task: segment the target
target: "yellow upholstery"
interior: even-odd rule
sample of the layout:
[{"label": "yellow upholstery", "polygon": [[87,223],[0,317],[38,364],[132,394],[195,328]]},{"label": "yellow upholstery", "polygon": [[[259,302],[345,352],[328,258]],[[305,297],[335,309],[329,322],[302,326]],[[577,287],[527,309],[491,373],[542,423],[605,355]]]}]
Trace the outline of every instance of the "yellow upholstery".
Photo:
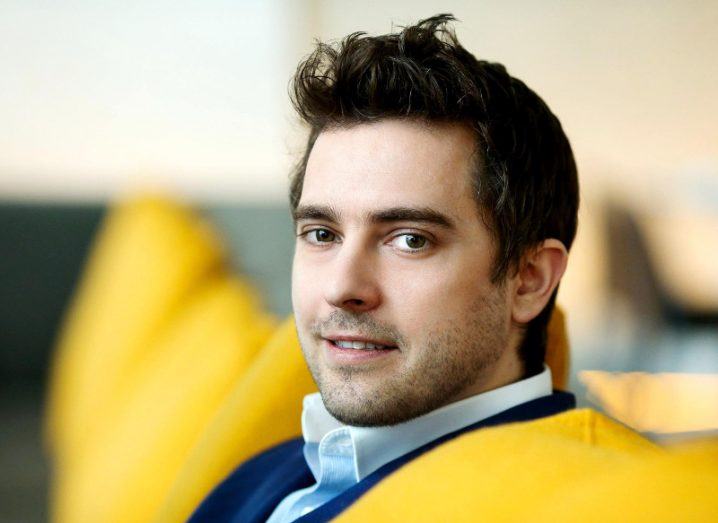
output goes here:
[{"label": "yellow upholstery", "polygon": [[609,521],[636,522],[669,522],[714,523],[718,518],[718,439],[693,442],[673,447],[668,452],[645,459],[633,460],[598,478],[589,477],[571,486],[562,502],[544,503],[535,514],[535,521],[548,522],[564,522],[575,521],[571,514],[583,514],[583,521],[601,523]]},{"label": "yellow upholstery", "polygon": [[338,520],[344,522],[387,521],[475,521],[478,513],[484,521],[534,521],[533,512],[552,499],[561,499],[564,489],[576,482],[597,476],[656,450],[649,442],[591,410],[576,410],[530,422],[506,425],[473,432],[451,441],[413,461],[379,484]]},{"label": "yellow upholstery", "polygon": [[115,209],[106,220],[99,235],[64,327],[54,363],[49,399],[48,421],[49,439],[56,457],[65,460],[81,447],[82,441],[103,418],[97,414],[109,412],[108,405],[132,374],[135,366],[145,358],[159,333],[171,323],[178,310],[206,276],[218,270],[221,264],[221,252],[218,242],[208,234],[203,225],[187,217],[185,210],[164,200],[151,198],[127,202]]},{"label": "yellow upholstery", "polygon": [[[62,522],[112,522],[151,521],[206,427],[277,327],[275,319],[264,312],[249,284],[227,273],[217,241],[197,217],[184,208],[161,199],[151,198],[124,203],[111,213],[101,234],[67,320],[53,371],[48,412],[48,441],[55,467],[53,486],[53,519]],[[300,405],[293,414],[299,416]]]},{"label": "yellow upholstery", "polygon": [[181,471],[157,521],[166,522],[184,521],[214,487],[240,463],[262,450],[302,433],[300,421],[303,397],[316,389],[304,362],[296,335],[293,319],[289,318],[277,331],[255,360],[252,366],[235,387]]},{"label": "yellow upholstery", "polygon": [[[58,346],[49,399],[47,436],[55,467],[52,515],[57,522],[183,522],[209,491],[238,464],[263,449],[300,433],[301,397],[315,389],[302,358],[291,317],[281,324],[264,312],[250,284],[228,273],[220,244],[200,219],[187,209],[157,197],[123,203],[113,210],[100,234]],[[443,446],[390,476],[341,518],[350,521],[423,521],[475,519],[524,521],[540,514],[544,521],[565,519],[582,511],[577,498],[588,506],[599,503],[593,492],[608,492],[628,503],[627,486],[648,471],[662,473],[687,466],[680,458],[667,464],[653,457],[662,454],[640,437],[592,411],[577,411],[538,421],[475,432]],[[565,388],[569,361],[563,314],[557,310],[550,323],[547,359],[557,388]],[[688,455],[696,474],[701,471],[700,460]],[[570,488],[573,498],[566,498],[561,488]],[[655,491],[643,489],[644,500]]]},{"label": "yellow upholstery", "polygon": [[501,426],[473,432],[451,441],[413,461],[380,483],[336,520],[343,523],[375,521],[388,522],[482,521],[503,522],[671,522],[676,521],[715,522],[718,509],[718,441],[708,442],[669,452],[659,449],[630,430],[591,410],[581,409],[530,422]]}]

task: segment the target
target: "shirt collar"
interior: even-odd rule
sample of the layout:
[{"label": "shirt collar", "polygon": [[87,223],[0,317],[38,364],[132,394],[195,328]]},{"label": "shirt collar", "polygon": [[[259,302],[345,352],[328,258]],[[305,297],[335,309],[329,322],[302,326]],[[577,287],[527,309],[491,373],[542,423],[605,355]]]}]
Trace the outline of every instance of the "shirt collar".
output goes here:
[{"label": "shirt collar", "polygon": [[[433,440],[523,403],[551,394],[552,390],[551,370],[545,365],[542,372],[529,378],[452,403],[409,421],[392,426],[370,427],[358,427],[345,425],[336,419],[326,410],[319,393],[310,394],[303,399],[302,427],[305,443],[318,444],[329,434],[339,430],[348,430],[353,444],[353,452],[356,480],[359,481],[385,464]],[[307,455],[309,466],[314,471],[317,463]]]}]

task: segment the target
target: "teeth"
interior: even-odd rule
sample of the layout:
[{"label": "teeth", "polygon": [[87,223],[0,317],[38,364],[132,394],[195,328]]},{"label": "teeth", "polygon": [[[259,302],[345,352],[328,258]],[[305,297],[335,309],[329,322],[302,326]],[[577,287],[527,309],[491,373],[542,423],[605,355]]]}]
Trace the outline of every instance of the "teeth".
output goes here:
[{"label": "teeth", "polygon": [[371,343],[356,341],[349,341],[337,340],[333,342],[339,347],[346,349],[357,349],[361,350],[374,349],[383,349],[386,347],[384,346]]}]

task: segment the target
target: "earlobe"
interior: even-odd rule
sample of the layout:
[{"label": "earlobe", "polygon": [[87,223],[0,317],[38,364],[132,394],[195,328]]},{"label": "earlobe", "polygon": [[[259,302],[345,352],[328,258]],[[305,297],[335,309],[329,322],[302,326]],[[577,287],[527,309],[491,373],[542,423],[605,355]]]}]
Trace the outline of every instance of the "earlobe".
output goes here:
[{"label": "earlobe", "polygon": [[526,324],[538,315],[548,302],[565,271],[569,254],[561,241],[552,238],[545,240],[534,249],[527,253],[515,277],[516,284],[513,300],[512,320],[520,324]]}]

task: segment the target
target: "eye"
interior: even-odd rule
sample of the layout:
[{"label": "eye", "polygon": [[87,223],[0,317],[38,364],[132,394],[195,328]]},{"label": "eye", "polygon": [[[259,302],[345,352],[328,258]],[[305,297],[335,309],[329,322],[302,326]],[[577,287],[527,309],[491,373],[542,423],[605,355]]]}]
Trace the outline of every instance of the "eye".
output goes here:
[{"label": "eye", "polygon": [[419,234],[408,233],[404,234],[401,234],[395,237],[391,242],[399,249],[406,252],[416,252],[424,250],[429,242],[427,238]]},{"label": "eye", "polygon": [[336,235],[331,231],[327,229],[322,228],[318,228],[307,231],[302,234],[309,243],[314,244],[333,243],[336,239]]}]

